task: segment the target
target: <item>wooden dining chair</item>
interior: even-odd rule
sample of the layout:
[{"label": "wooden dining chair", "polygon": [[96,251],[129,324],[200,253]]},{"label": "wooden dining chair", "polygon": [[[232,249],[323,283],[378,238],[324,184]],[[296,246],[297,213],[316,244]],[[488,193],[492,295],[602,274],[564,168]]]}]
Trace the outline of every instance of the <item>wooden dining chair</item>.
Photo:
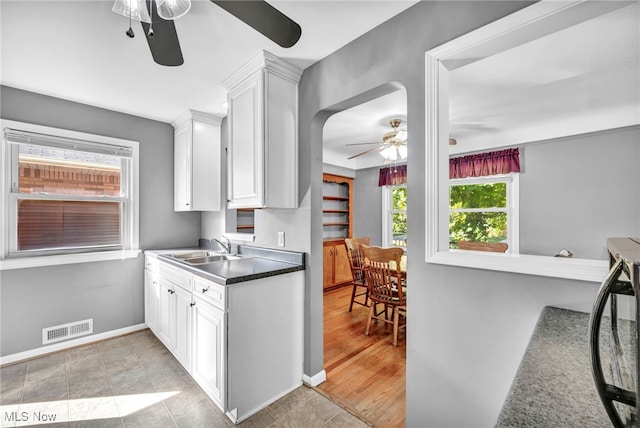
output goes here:
[{"label": "wooden dining chair", "polygon": [[[370,244],[370,237],[354,237],[352,238],[345,238],[345,243],[350,264],[351,271],[353,279],[351,298],[349,306],[349,312],[351,312],[354,303],[368,307],[369,306],[368,297],[368,289],[365,278],[364,269],[364,259],[360,247],[361,244],[368,245]],[[355,299],[360,296],[364,296],[364,302]]]},{"label": "wooden dining chair", "polygon": [[[398,247],[384,248],[361,245],[361,250],[365,259],[365,276],[368,286],[371,303],[365,334],[368,335],[372,321],[377,320],[393,326],[393,345],[397,347],[398,330],[406,326],[406,295],[404,291],[401,269],[401,258],[404,253],[403,249]],[[384,311],[378,312],[375,307],[380,304],[384,305]],[[390,308],[392,313],[390,320],[388,313]],[[405,322],[401,323],[401,315]],[[391,268],[391,262],[396,264]]]}]

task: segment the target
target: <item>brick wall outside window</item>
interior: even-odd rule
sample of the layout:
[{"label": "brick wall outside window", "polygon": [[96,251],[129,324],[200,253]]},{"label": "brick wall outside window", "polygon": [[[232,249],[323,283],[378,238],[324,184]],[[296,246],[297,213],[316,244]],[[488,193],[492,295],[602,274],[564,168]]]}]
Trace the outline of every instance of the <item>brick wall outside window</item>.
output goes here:
[{"label": "brick wall outside window", "polygon": [[120,170],[101,168],[87,168],[70,165],[46,164],[42,163],[20,162],[19,167],[19,192],[25,193],[74,194],[91,196],[108,195],[117,197],[120,193]]}]

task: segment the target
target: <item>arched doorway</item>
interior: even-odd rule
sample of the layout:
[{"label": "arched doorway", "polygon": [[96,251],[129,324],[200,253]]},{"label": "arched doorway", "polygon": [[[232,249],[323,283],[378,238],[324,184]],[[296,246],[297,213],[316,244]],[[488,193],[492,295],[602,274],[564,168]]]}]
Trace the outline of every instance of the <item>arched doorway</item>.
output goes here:
[{"label": "arched doorway", "polygon": [[[347,280],[327,284],[325,277],[323,297],[324,367],[328,379],[317,388],[337,402],[376,426],[404,426],[405,408],[405,381],[406,339],[402,335],[397,348],[391,344],[391,330],[381,326],[374,327],[369,336],[364,336],[369,308],[351,302],[352,284]],[[393,238],[393,222],[399,218],[391,214],[393,207],[384,205],[383,201],[390,202],[393,189],[378,186],[380,168],[389,166],[378,149],[385,133],[392,131],[389,120],[400,119],[400,129],[407,129],[407,106],[406,91],[397,84],[388,84],[345,101],[331,110],[333,114],[326,121],[323,128],[323,174],[350,178],[352,188],[352,224],[336,231],[339,226],[325,226],[336,222],[327,221],[323,230],[323,244],[334,242],[344,251],[344,236],[369,236],[372,245],[381,246],[397,245]],[[407,160],[397,159],[392,165],[402,164]],[[325,273],[329,262],[324,258]],[[325,205],[322,210],[335,211]],[[410,142],[406,148],[410,152]]]}]

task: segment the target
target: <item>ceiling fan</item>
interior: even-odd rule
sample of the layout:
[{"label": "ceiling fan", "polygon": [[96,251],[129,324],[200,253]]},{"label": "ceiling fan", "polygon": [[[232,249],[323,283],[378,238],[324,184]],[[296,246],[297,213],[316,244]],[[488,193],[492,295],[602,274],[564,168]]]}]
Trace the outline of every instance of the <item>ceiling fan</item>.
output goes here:
[{"label": "ceiling fan", "polygon": [[347,159],[351,159],[371,153],[378,152],[384,157],[387,162],[392,162],[398,160],[406,159],[407,155],[407,131],[398,129],[402,121],[399,119],[391,119],[389,122],[392,128],[392,131],[385,133],[382,139],[382,142],[368,143],[362,143],[346,144],[350,146],[376,144],[378,146],[352,156]]},{"label": "ceiling fan", "polygon": [[[131,20],[137,20],[141,22],[154,62],[164,66],[178,66],[184,63],[178,37],[173,20],[183,16],[190,8],[192,0],[116,0],[112,10],[117,13],[129,17],[129,28],[125,33],[132,38],[136,35],[131,27]],[[241,1],[227,0],[209,0],[282,47],[289,48],[296,44],[301,35],[301,26],[263,0],[245,0]]]}]

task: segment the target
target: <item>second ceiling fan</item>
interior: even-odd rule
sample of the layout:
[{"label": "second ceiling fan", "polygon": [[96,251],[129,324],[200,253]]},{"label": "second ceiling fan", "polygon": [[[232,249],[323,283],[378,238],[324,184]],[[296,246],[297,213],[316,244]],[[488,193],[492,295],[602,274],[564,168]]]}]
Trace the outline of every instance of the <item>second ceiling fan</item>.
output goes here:
[{"label": "second ceiling fan", "polygon": [[347,144],[347,146],[366,145],[375,144],[378,146],[354,155],[347,159],[351,159],[371,153],[378,152],[384,157],[386,161],[391,162],[398,160],[406,159],[407,155],[407,131],[399,129],[402,122],[401,119],[391,119],[389,122],[392,128],[392,131],[385,133],[382,139],[382,142],[368,143],[361,143]]},{"label": "second ceiling fan", "polygon": [[[185,14],[190,8],[191,0],[116,0],[112,11],[130,18],[130,26],[126,33],[130,37],[134,37],[134,32],[131,27],[131,19],[140,21],[154,61],[162,66],[178,66],[184,63],[178,37],[173,20]],[[264,0],[249,0],[239,1],[209,0],[265,36],[280,46],[286,48],[292,47],[300,39],[302,27]]]}]

